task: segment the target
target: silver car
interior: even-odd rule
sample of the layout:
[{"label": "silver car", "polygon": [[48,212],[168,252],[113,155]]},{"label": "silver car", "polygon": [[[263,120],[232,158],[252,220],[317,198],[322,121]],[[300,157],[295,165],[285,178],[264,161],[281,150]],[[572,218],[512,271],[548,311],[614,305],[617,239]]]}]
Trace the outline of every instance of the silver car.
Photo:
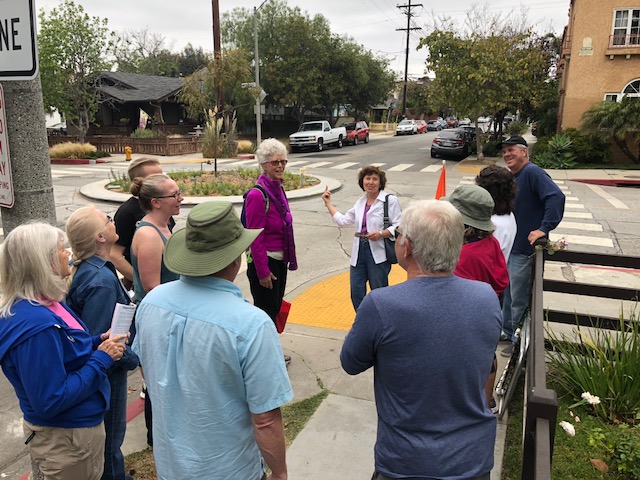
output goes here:
[{"label": "silver car", "polygon": [[409,135],[417,134],[418,130],[418,126],[416,120],[403,119],[397,126],[396,131],[396,135],[400,135],[411,134]]}]

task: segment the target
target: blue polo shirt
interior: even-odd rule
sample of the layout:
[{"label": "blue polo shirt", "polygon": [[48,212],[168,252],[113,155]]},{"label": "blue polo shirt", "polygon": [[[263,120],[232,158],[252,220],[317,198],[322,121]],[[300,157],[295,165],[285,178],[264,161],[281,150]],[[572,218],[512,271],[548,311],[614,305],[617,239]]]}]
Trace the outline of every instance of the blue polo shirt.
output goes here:
[{"label": "blue polo shirt", "polygon": [[275,327],[269,316],[243,299],[240,289],[231,282],[215,277],[182,277],[178,281],[160,285],[146,295],[137,310],[136,319],[137,334],[133,346],[143,366],[147,388],[153,403],[154,441],[154,456],[159,479],[172,480],[182,478],[216,480],[260,478],[263,472],[260,453],[254,437],[251,414],[261,414],[277,408],[294,398],[283,358],[283,353]]}]

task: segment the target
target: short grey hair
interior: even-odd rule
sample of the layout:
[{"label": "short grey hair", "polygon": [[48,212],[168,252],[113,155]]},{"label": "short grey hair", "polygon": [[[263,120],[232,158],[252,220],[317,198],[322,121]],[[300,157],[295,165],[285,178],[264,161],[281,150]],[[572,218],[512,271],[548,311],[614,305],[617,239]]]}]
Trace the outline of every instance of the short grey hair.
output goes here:
[{"label": "short grey hair", "polygon": [[274,138],[270,138],[261,142],[261,143],[256,151],[256,157],[258,161],[259,165],[271,161],[272,158],[277,155],[282,155],[286,160],[288,154],[286,146],[281,142]]},{"label": "short grey hair", "polygon": [[58,250],[63,247],[66,239],[63,231],[46,223],[37,222],[24,224],[17,227],[8,234],[0,248],[0,284],[3,292],[0,298],[0,317],[8,317],[12,315],[11,308],[17,301],[24,299],[36,304],[48,304],[55,301],[61,301],[66,293],[66,281],[59,274],[60,266],[58,254]]},{"label": "short grey hair", "polygon": [[455,207],[448,202],[435,200],[425,200],[413,203],[403,212],[401,226],[402,235],[399,240],[402,246],[408,238],[412,247],[412,255],[421,271],[426,274],[433,273],[449,273],[453,271],[458,261],[464,238],[464,223],[461,215]]},{"label": "short grey hair", "polygon": [[528,146],[527,146],[520,144],[515,144],[516,147],[523,151],[527,150],[526,151],[527,155],[528,158]]}]

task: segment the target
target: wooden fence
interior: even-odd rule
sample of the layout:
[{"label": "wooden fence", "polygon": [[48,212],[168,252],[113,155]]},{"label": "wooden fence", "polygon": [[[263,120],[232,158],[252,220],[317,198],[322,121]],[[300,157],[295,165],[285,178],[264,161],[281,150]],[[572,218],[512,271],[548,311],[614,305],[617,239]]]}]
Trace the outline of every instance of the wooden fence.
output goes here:
[{"label": "wooden fence", "polygon": [[[134,154],[152,155],[161,156],[173,156],[201,152],[203,144],[203,137],[165,137],[145,139],[141,138],[134,138],[122,136],[90,136],[86,138],[86,142],[92,144],[99,150],[112,154],[125,154],[124,148],[128,146],[132,148]],[[58,135],[48,137],[50,147],[54,145],[66,142],[77,142],[79,137]]]}]

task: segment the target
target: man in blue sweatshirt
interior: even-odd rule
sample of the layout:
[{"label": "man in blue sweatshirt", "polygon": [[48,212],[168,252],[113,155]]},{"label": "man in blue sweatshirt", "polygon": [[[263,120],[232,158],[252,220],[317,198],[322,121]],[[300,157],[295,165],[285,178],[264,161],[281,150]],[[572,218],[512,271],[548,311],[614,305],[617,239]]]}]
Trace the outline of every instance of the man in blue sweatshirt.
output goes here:
[{"label": "man in blue sweatshirt", "polygon": [[[517,225],[517,231],[513,247],[508,262],[510,282],[504,294],[503,313],[503,334],[514,343],[515,339],[515,330],[521,325],[525,312],[530,306],[534,259],[532,255],[535,251],[533,245],[535,241],[542,237],[548,236],[549,232],[557,227],[563,217],[565,200],[564,194],[543,169],[530,162],[528,156],[528,144],[522,136],[510,136],[496,146],[501,149],[506,166],[513,173],[517,186],[514,213]],[[501,352],[505,356],[510,356],[513,348],[513,344]]]}]

